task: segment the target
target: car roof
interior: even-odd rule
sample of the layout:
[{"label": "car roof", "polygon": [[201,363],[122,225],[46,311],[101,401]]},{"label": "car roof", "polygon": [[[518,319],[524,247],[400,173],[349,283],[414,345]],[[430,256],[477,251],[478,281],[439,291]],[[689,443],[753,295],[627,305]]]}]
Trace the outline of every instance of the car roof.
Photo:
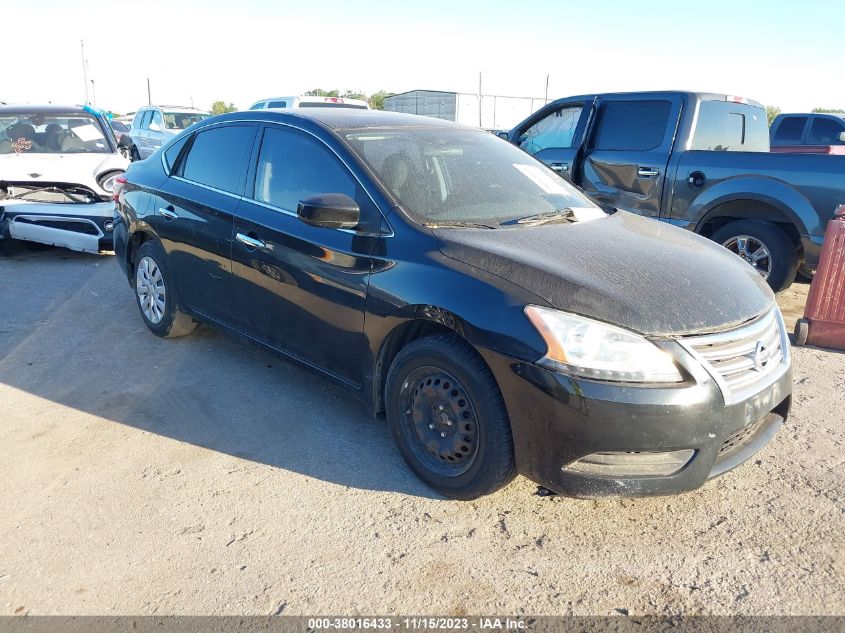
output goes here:
[{"label": "car roof", "polygon": [[316,107],[311,108],[284,110],[251,110],[225,114],[205,120],[203,125],[225,120],[245,120],[291,122],[298,120],[306,120],[313,121],[332,131],[340,131],[358,129],[391,127],[446,128],[475,130],[482,131],[477,128],[462,125],[449,121],[426,116],[377,110],[350,109],[331,107],[325,108]]},{"label": "car roof", "polygon": [[92,113],[92,110],[88,110],[85,106],[77,105],[47,104],[9,104],[7,105],[0,105],[0,115],[5,113],[14,114],[31,114],[70,113]]},{"label": "car roof", "polygon": [[763,108],[762,104],[754,100],[742,97],[716,93],[701,92],[678,90],[661,90],[657,91],[641,91],[585,94],[565,97],[548,102],[551,104],[555,104],[559,102],[566,102],[592,99],[596,97],[631,97],[639,100],[645,97],[651,97],[655,98],[671,96],[680,96],[690,99],[696,99],[702,101],[726,101],[736,99],[742,99],[738,103],[742,105],[747,105],[759,108]]},{"label": "car roof", "polygon": [[159,105],[149,105],[140,107],[138,111],[153,109],[166,109],[170,111],[191,113],[208,114],[208,111],[206,111],[192,107],[187,106],[169,105]]}]

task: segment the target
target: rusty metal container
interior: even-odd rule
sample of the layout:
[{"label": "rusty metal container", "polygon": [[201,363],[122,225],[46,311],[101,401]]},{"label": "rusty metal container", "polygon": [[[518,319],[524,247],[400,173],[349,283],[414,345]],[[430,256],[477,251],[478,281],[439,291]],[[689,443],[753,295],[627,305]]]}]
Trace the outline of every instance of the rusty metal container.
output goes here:
[{"label": "rusty metal container", "polygon": [[797,322],[795,332],[795,342],[799,345],[808,344],[845,350],[845,204],[838,206],[833,218],[827,226],[819,265],[810,288],[803,318]]}]

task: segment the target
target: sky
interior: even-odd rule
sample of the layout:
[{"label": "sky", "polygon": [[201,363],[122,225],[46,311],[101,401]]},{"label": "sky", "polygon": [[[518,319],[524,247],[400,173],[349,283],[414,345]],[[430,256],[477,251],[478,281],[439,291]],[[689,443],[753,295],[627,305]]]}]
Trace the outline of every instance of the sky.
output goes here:
[{"label": "sky", "polygon": [[[679,89],[740,95],[789,111],[806,111],[814,107],[845,108],[845,1],[779,1],[706,0],[702,2],[597,0],[426,1],[326,0],[291,2],[284,0],[182,0],[106,3],[83,0],[4,0],[0,9],[0,101],[32,103],[84,103],[86,96],[99,107],[122,114],[147,103],[147,77],[154,103],[208,108],[218,98],[244,109],[261,98],[300,94],[312,88],[400,92],[417,89],[477,92],[480,72],[483,94],[544,97],[547,74],[549,99],[594,92]],[[80,41],[84,41],[87,83],[84,79]]]}]

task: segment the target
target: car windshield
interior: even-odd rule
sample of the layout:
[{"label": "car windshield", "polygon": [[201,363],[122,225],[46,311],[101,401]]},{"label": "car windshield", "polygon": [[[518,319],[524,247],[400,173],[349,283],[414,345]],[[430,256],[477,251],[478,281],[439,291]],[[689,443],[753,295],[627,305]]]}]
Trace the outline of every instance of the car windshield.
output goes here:
[{"label": "car windshield", "polygon": [[574,187],[538,161],[509,143],[484,131],[420,127],[416,128],[405,127],[348,131],[344,136],[358,156],[372,168],[409,214],[418,222],[429,225],[472,224],[497,226],[503,223],[513,224],[519,219],[553,214],[559,211],[570,219],[583,219],[605,215]]},{"label": "car windshield", "polygon": [[97,118],[87,112],[61,113],[6,113],[0,119],[0,154],[79,153],[109,153],[113,151],[105,136],[103,127]]},{"label": "car windshield", "polygon": [[164,112],[164,120],[166,129],[182,130],[187,128],[194,124],[207,118],[211,115],[207,114],[201,113],[170,112]]}]

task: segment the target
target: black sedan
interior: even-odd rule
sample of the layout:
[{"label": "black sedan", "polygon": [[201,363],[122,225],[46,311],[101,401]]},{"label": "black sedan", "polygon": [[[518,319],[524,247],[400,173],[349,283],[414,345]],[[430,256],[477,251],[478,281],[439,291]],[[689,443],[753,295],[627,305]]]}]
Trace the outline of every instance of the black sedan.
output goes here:
[{"label": "black sedan", "polygon": [[230,113],[195,124],[147,160],[131,165],[119,197],[115,231],[117,259],[126,272],[144,322],[154,334],[165,337],[189,334],[200,320],[258,342],[348,387],[386,420],[404,459],[425,482],[448,497],[470,499],[495,491],[521,473],[553,491],[578,496],[667,494],[692,489],[746,460],[774,435],[791,407],[791,365],[785,329],[771,292],[753,268],[708,239],[622,211],[606,215],[554,172],[495,135],[430,118],[390,113],[314,109]]}]

